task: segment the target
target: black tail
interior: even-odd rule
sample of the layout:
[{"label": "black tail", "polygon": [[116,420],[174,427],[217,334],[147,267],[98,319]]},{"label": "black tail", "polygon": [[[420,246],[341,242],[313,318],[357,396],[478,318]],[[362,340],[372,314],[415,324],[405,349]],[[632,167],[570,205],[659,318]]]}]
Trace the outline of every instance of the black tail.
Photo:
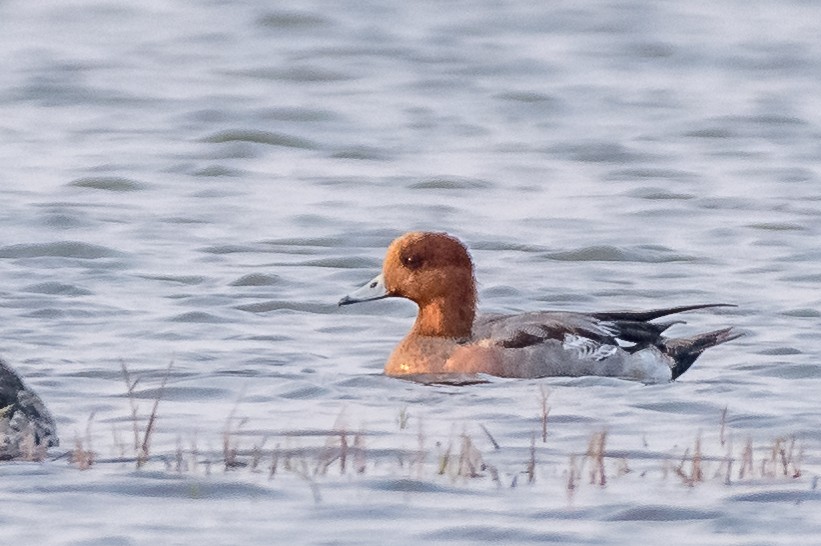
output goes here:
[{"label": "black tail", "polygon": [[675,365],[672,369],[672,379],[674,380],[688,370],[695,361],[706,349],[738,338],[745,335],[741,332],[736,331],[730,327],[685,338],[664,339],[661,347],[674,361]]}]

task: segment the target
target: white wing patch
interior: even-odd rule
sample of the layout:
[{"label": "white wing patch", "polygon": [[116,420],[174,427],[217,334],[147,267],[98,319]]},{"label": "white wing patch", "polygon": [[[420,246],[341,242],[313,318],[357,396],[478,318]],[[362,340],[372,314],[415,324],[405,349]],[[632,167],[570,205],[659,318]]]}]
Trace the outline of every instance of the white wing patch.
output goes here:
[{"label": "white wing patch", "polygon": [[615,354],[619,347],[608,344],[603,344],[589,338],[573,334],[565,334],[563,342],[563,348],[570,350],[575,351],[579,359],[601,361]]},{"label": "white wing patch", "polygon": [[620,332],[618,326],[614,323],[610,321],[601,321],[595,324],[594,331],[610,337],[617,337]]}]

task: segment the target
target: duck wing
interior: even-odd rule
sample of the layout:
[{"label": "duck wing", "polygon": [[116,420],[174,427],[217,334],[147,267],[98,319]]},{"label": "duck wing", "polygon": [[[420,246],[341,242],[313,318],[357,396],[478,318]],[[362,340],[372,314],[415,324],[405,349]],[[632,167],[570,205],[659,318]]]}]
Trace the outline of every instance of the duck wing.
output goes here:
[{"label": "duck wing", "polygon": [[505,348],[518,349],[553,343],[575,354],[575,358],[586,361],[602,361],[617,354],[635,354],[649,347],[669,357],[673,380],[685,372],[702,352],[708,348],[737,338],[743,335],[730,328],[704,333],[688,338],[668,338],[662,335],[672,325],[683,322],[678,320],[651,322],[656,319],[683,312],[708,308],[733,306],[728,304],[701,304],[642,311],[614,311],[585,314],[581,313],[554,311],[536,312],[513,315],[496,314],[478,316],[475,322],[472,341],[488,343]]},{"label": "duck wing", "polygon": [[662,334],[672,325],[684,322],[679,320],[660,322],[650,322],[658,318],[693,310],[718,307],[734,307],[730,304],[700,304],[643,311],[615,311],[588,313],[553,311],[532,312],[514,315],[492,314],[478,316],[474,325],[473,336],[474,340],[489,339],[498,344],[510,348],[519,348],[543,342],[549,339],[563,341],[568,336],[578,336],[598,343],[617,344],[620,340],[629,344],[661,344]]},{"label": "duck wing", "polygon": [[568,337],[583,339],[596,344],[614,344],[619,332],[614,322],[579,313],[546,311],[509,315],[494,314],[479,316],[474,324],[473,341],[487,340],[494,344],[507,348],[522,348],[543,343],[549,340],[564,342]]}]

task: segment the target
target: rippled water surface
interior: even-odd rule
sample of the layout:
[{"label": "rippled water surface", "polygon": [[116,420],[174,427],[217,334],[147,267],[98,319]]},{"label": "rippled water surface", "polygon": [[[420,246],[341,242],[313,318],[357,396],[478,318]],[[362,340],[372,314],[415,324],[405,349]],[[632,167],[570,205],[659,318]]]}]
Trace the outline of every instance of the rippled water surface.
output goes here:
[{"label": "rippled water surface", "polygon": [[[696,544],[814,544],[821,533],[819,364],[821,317],[821,45],[817,30],[821,6],[811,2],[356,2],[150,2],[0,2],[0,201],[0,350],[56,414],[62,442],[46,461],[0,465],[0,523],[6,543],[74,544],[209,543],[516,542],[579,544]],[[684,335],[734,324],[747,336],[707,352],[680,381],[655,387],[608,379],[491,380],[481,385],[426,386],[381,376],[385,357],[409,327],[416,308],[399,300],[338,309],[338,298],[374,276],[389,241],[411,228],[455,233],[473,249],[483,310],[512,312],[545,309],[601,310],[712,302],[733,302],[737,307],[691,314],[672,332]],[[136,468],[132,411],[136,411],[140,439],[159,397],[147,464]],[[134,390],[128,397],[123,365]]]}]

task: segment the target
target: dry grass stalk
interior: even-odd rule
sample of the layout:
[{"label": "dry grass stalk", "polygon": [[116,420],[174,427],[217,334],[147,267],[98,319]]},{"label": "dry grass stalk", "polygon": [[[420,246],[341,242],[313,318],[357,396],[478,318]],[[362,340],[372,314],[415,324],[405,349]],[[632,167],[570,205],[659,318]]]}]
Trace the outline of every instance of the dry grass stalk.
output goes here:
[{"label": "dry grass stalk", "polygon": [[526,470],[526,474],[528,478],[528,484],[533,484],[535,481],[535,471],[536,467],[535,448],[535,434],[531,435],[530,453],[530,457],[527,466]]},{"label": "dry grass stalk", "polygon": [[[803,475],[802,471],[803,455],[803,444],[798,447],[797,453],[793,459],[792,443],[790,452],[793,469],[792,477],[796,479],[801,477]],[[793,440],[795,439],[793,436]]]},{"label": "dry grass stalk", "polygon": [[340,411],[335,421],[332,429],[334,433],[326,440],[326,445],[331,446],[335,443],[339,443],[338,453],[338,457],[340,469],[340,474],[345,474],[349,452],[346,409],[344,406]]},{"label": "dry grass stalk", "polygon": [[340,445],[339,457],[340,463],[340,474],[344,474],[346,470],[346,467],[348,455],[348,446],[347,433],[345,430],[341,430],[339,439]]},{"label": "dry grass stalk", "polygon": [[749,473],[752,478],[753,471],[753,451],[752,438],[748,437],[742,454],[741,465],[739,472],[738,479],[741,480]]},{"label": "dry grass stalk", "polygon": [[71,463],[76,464],[77,468],[81,470],[87,470],[94,464],[94,453],[90,449],[86,449],[83,443],[83,439],[76,436],[74,449],[70,452],[69,461]]},{"label": "dry grass stalk", "polygon": [[[704,482],[702,465],[703,457],[701,449],[701,438],[700,435],[696,437],[692,457],[689,456],[689,448],[687,449],[679,465],[676,469],[676,473],[686,485],[692,487],[697,483]],[[689,457],[690,463],[690,469],[689,473],[683,469]]]},{"label": "dry grass stalk", "polygon": [[236,415],[242,395],[242,393],[235,403],[226,419],[225,426],[223,432],[223,462],[225,471],[232,470],[246,465],[237,459],[239,450],[237,440],[232,445],[232,438],[238,430],[247,423],[248,418],[241,418],[235,427],[234,423],[236,422]]},{"label": "dry grass stalk", "polygon": [[150,443],[156,420],[159,403],[163,395],[171,369],[174,364],[171,360],[162,379],[161,384],[153,405],[138,454],[137,461],[137,467],[139,468],[148,460],[150,451]]},{"label": "dry grass stalk", "polygon": [[495,450],[499,450],[500,446],[484,424],[479,424],[480,427],[487,437],[491,443],[494,449]]},{"label": "dry grass stalk", "polygon": [[258,472],[258,467],[260,462],[262,458],[262,450],[260,446],[255,444],[252,449],[252,459],[250,469],[253,472]]},{"label": "dry grass stalk", "polygon": [[190,454],[191,458],[190,468],[195,472],[198,470],[199,462],[199,451],[197,446],[196,435],[195,435],[191,442]]},{"label": "dry grass stalk", "polygon": [[112,424],[111,429],[113,442],[114,446],[114,456],[123,459],[126,457],[126,448],[125,444],[122,440],[119,430]]},{"label": "dry grass stalk", "polygon": [[606,486],[607,480],[604,462],[607,432],[603,431],[592,434],[586,454],[586,459],[591,461],[592,467],[590,471],[590,483],[599,485],[602,487]]},{"label": "dry grass stalk", "polygon": [[272,479],[275,475],[277,471],[280,455],[280,448],[278,443],[273,451],[271,464],[269,468],[269,479]]},{"label": "dry grass stalk", "polygon": [[632,470],[629,466],[628,461],[626,457],[622,457],[619,461],[617,472],[617,476],[623,476],[628,474],[632,472]]},{"label": "dry grass stalk", "polygon": [[794,436],[789,439],[781,437],[775,439],[771,448],[770,458],[762,460],[762,466],[761,473],[762,477],[776,478],[779,474],[785,477],[791,477],[796,478],[801,476],[800,463],[795,460],[796,452],[795,448],[796,440]]},{"label": "dry grass stalk", "polygon": [[95,463],[96,456],[91,446],[91,427],[95,414],[93,411],[88,417],[84,438],[75,437],[75,446],[69,456],[69,461],[76,464],[80,470],[87,470]]},{"label": "dry grass stalk", "polygon": [[175,454],[175,471],[179,474],[183,473],[184,469],[186,471],[188,470],[187,465],[184,458],[184,452],[182,446],[182,440],[178,435],[177,440]]},{"label": "dry grass stalk", "polygon": [[463,477],[472,478],[480,476],[478,470],[482,465],[482,459],[481,454],[478,449],[474,446],[472,439],[465,432],[461,436],[461,445],[456,476]]},{"label": "dry grass stalk", "polygon": [[442,475],[448,473],[452,479],[461,478],[473,478],[481,476],[480,470],[485,468],[484,462],[481,453],[475,445],[472,439],[467,433],[463,432],[459,437],[460,441],[460,447],[458,455],[455,458],[452,454],[453,448],[453,441],[449,440],[447,448],[440,456],[438,461],[437,474]]},{"label": "dry grass stalk", "polygon": [[231,439],[229,431],[225,431],[223,435],[223,456],[224,468],[226,471],[234,469],[240,466],[237,460],[237,448],[231,445]]},{"label": "dry grass stalk", "polygon": [[437,474],[442,475],[445,473],[450,463],[450,459],[452,447],[452,442],[449,438],[447,449],[439,456],[439,463],[438,467]]},{"label": "dry grass stalk", "polygon": [[700,434],[696,437],[693,456],[691,463],[691,475],[695,483],[696,482],[703,482],[703,467],[702,469],[703,456],[701,448],[701,437]]},{"label": "dry grass stalk", "polygon": [[540,385],[541,403],[541,423],[542,443],[546,443],[547,439],[548,419],[550,408],[547,402],[550,392],[544,385]]},{"label": "dry grass stalk", "polygon": [[354,445],[354,459],[353,463],[356,474],[364,474],[366,470],[367,462],[364,438],[364,433],[361,431],[354,436],[353,447]]},{"label": "dry grass stalk", "polygon": [[[797,478],[801,476],[801,460],[802,450],[800,446],[798,448],[796,453],[796,439],[794,435],[790,437],[788,448],[782,448],[781,453],[781,457],[783,468],[783,474],[788,477]],[[783,442],[786,443],[786,438]]]},{"label": "dry grass stalk", "polygon": [[124,361],[121,360],[120,363],[127,389],[127,396],[129,400],[131,411],[131,417],[134,439],[134,446],[137,468],[141,468],[148,460],[150,455],[150,444],[152,435],[156,422],[159,403],[162,397],[173,365],[173,361],[170,362],[163,377],[148,420],[142,438],[140,437],[139,422],[139,408],[137,404],[135,393],[135,388],[139,382],[139,378],[132,380],[130,374]]},{"label": "dry grass stalk", "polygon": [[[236,439],[232,444],[232,437],[234,436],[234,432],[230,427],[230,423],[226,423],[226,427],[223,432],[223,440],[222,444],[223,450],[223,456],[224,470],[227,471],[245,466],[245,464],[238,459],[239,448]],[[247,422],[247,419],[242,419],[237,426],[237,430]]]},{"label": "dry grass stalk", "polygon": [[318,460],[314,471],[314,475],[325,475],[332,464],[338,460],[340,469],[340,474],[344,474],[346,470],[348,454],[349,453],[347,425],[346,424],[345,409],[343,408],[338,415],[335,421],[331,432],[326,438],[325,445]]},{"label": "dry grass stalk", "polygon": [[689,457],[690,453],[689,447],[687,448],[678,466],[675,470],[676,474],[681,478],[683,482],[689,485],[693,485],[689,477],[684,470],[684,466]]},{"label": "dry grass stalk", "polygon": [[301,468],[294,470],[294,473],[304,480],[309,486],[313,496],[314,501],[317,505],[322,501],[321,493],[319,487],[317,483],[313,478],[307,471],[307,464],[304,460],[302,462]]},{"label": "dry grass stalk", "polygon": [[340,459],[340,451],[330,446],[326,445],[317,460],[317,462],[312,475],[326,475],[329,467],[336,461]]},{"label": "dry grass stalk", "polygon": [[127,389],[126,393],[129,401],[131,412],[131,418],[133,430],[134,450],[135,453],[139,453],[141,442],[138,421],[138,408],[134,392],[139,380],[139,378],[131,380],[130,374],[124,361],[122,359],[120,363]]},{"label": "dry grass stalk", "polygon": [[732,441],[732,437],[730,437],[727,443],[727,450],[721,466],[717,472],[717,477],[724,467],[724,485],[732,485],[732,475],[733,465],[735,461],[732,455],[733,445]]},{"label": "dry grass stalk", "polygon": [[568,501],[572,501],[578,486],[578,482],[580,474],[580,469],[578,468],[576,455],[571,455],[569,461],[567,473],[566,489],[568,497]]},{"label": "dry grass stalk", "polygon": [[502,484],[499,477],[498,469],[493,465],[486,463],[482,463],[481,469],[489,473],[493,482],[497,484],[497,488],[500,488]]},{"label": "dry grass stalk", "polygon": [[400,430],[405,430],[409,423],[410,418],[410,414],[407,406],[400,408],[397,418],[397,422]]},{"label": "dry grass stalk", "polygon": [[720,440],[720,444],[723,448],[725,445],[725,433],[726,423],[728,408],[726,405],[722,411],[721,415],[719,436]]}]

